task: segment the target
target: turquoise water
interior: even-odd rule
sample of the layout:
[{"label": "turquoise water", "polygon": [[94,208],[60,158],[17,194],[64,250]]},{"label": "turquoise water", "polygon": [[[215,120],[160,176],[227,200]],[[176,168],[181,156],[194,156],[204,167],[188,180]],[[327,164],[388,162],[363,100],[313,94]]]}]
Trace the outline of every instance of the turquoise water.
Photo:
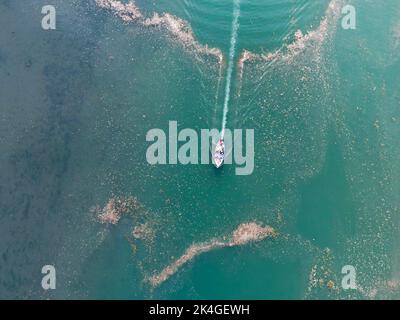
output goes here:
[{"label": "turquoise water", "polygon": [[[198,53],[193,46],[185,46],[163,26],[146,27],[138,21],[124,22],[115,12],[99,7],[95,1],[53,1],[57,10],[57,30],[44,32],[40,27],[42,1],[0,1],[0,50],[1,164],[0,207],[0,298],[26,298],[187,299],[241,298],[268,299],[399,299],[399,260],[400,146],[399,142],[400,106],[400,3],[396,0],[379,1],[241,0],[235,49],[231,57],[233,1],[137,0],[136,4],[145,17],[167,12],[187,22],[198,44],[220,49],[225,57],[222,66],[214,56]],[[168,121],[177,121],[180,129],[221,128],[227,86],[230,90],[226,128],[254,129],[256,146],[253,175],[237,176],[233,164],[217,170],[210,165],[149,165],[146,160],[146,133],[153,128],[168,130]],[[241,224],[248,222],[272,226],[279,235],[246,245],[216,249],[196,256],[155,289],[145,281],[177,260],[191,245],[227,237]],[[97,219],[93,207],[103,208],[112,198],[136,197],[142,207],[123,216],[117,225],[103,225]],[[55,265],[57,272],[57,289],[44,292],[41,287],[41,267],[46,264]],[[357,30],[341,29],[340,10],[345,4],[353,4],[357,11]],[[357,290],[343,290],[341,268],[352,264],[357,270]],[[143,223],[150,227],[150,237],[141,240],[132,236],[132,230]],[[252,53],[254,58],[238,64],[244,50]],[[312,39],[295,42],[297,29]],[[232,65],[231,84],[226,86],[230,60]],[[273,60],[262,58],[271,53],[275,53]]]}]

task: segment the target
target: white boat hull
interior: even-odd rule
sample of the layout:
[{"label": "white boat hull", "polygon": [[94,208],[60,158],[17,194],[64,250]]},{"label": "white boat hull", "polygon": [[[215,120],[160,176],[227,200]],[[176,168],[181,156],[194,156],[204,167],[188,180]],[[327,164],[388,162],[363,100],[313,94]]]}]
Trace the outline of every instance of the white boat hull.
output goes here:
[{"label": "white boat hull", "polygon": [[216,145],[213,157],[213,161],[216,168],[218,168],[222,166],[224,161],[225,153],[225,147],[223,139],[220,139]]}]

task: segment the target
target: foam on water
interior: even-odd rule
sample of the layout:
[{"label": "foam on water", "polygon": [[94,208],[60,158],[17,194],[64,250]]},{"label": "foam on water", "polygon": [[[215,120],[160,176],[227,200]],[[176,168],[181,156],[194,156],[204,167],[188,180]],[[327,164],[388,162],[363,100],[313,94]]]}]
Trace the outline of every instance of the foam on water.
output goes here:
[{"label": "foam on water", "polygon": [[179,268],[197,256],[203,253],[219,248],[243,245],[253,241],[260,241],[268,237],[275,237],[277,234],[273,228],[268,226],[263,227],[254,222],[240,224],[232,234],[229,239],[213,239],[207,242],[195,244],[191,245],[185,252],[184,254],[171,264],[164,268],[161,272],[146,279],[153,287],[158,286],[165,281],[171,276],[177,272]]},{"label": "foam on water", "polygon": [[121,218],[123,214],[125,214],[132,210],[138,209],[140,206],[136,198],[132,197],[126,198],[111,198],[105,206],[104,208],[96,207],[93,211],[98,215],[98,219],[100,223],[107,224],[117,224]]},{"label": "foam on water", "polygon": [[226,82],[224,103],[223,112],[223,116],[221,133],[221,137],[223,139],[226,126],[227,119],[228,107],[230,99],[231,83],[235,57],[237,40],[238,34],[239,25],[240,9],[240,0],[234,0],[233,17],[232,26],[232,30],[230,43],[229,58],[227,73]]},{"label": "foam on water", "polygon": [[109,0],[96,0],[97,5],[100,7],[108,9],[113,11],[115,15],[119,17],[123,20],[127,22],[133,21],[140,18],[143,18],[142,14],[139,9],[136,5],[134,1],[131,1],[127,3],[123,3],[119,1]]},{"label": "foam on water", "polygon": [[318,28],[314,30],[312,30],[305,34],[300,30],[296,31],[294,36],[295,38],[294,42],[283,46],[274,52],[272,52],[265,54],[259,54],[246,50],[241,53],[238,63],[240,77],[242,77],[244,65],[248,61],[253,62],[262,61],[270,63],[279,60],[288,63],[292,63],[294,58],[306,48],[310,46],[316,46],[318,49],[330,35],[334,32],[336,24],[340,15],[341,9],[343,4],[343,0],[332,0],[329,4],[323,19],[322,19]]},{"label": "foam on water", "polygon": [[[256,125],[263,140],[259,150],[269,155],[264,160],[273,167],[270,172],[267,164],[263,173],[267,178],[284,180],[288,189],[291,185],[298,187],[298,180],[306,180],[320,172],[326,160],[327,130],[332,118],[337,127],[343,121],[342,128],[337,130],[344,146],[344,156],[349,167],[354,162],[356,167],[349,170],[347,179],[352,186],[351,193],[358,204],[359,210],[357,214],[363,218],[361,235],[375,232],[377,224],[381,230],[385,225],[373,215],[366,215],[375,207],[373,202],[379,199],[369,195],[371,200],[367,202],[364,179],[369,182],[358,164],[364,161],[362,157],[357,157],[354,152],[357,147],[355,140],[358,135],[351,133],[343,119],[331,110],[336,107],[336,102],[329,97],[333,93],[331,80],[335,66],[331,65],[328,55],[334,51],[330,42],[334,36],[343,0],[331,0],[317,28],[308,32],[298,30],[294,35],[294,41],[273,52],[258,54],[244,49],[238,60],[238,73],[240,80],[244,76],[243,107],[234,109],[247,114],[237,117]],[[364,236],[350,240],[347,247],[355,249],[346,253],[343,259],[357,266],[358,286],[357,293],[365,298],[374,298],[383,296],[399,289],[398,278],[368,274],[381,267],[383,255],[374,254],[385,251],[379,240],[384,232],[380,232],[376,237],[367,238]],[[158,242],[149,258],[148,266],[144,270],[144,275],[154,268],[154,261],[173,261],[163,269],[163,264],[157,267],[160,272],[146,279],[155,288],[176,273],[180,268],[200,254],[232,245],[234,236],[230,237],[201,242],[197,238],[191,239],[181,248],[177,246],[173,253],[176,258],[171,258],[170,251]],[[348,295],[340,289],[340,278],[335,278],[337,267],[335,263],[342,258],[339,250],[336,257],[330,252],[317,248],[312,248],[309,253],[313,262],[305,272],[310,276],[306,298],[320,297],[321,289],[328,293],[328,297],[337,298],[339,294]],[[135,14],[132,6],[129,13],[120,17],[125,21],[131,19],[146,27],[162,27],[193,52],[203,53],[203,50],[193,49],[196,42],[186,22],[168,14],[154,15],[148,18]],[[310,244],[292,242],[290,248],[284,247],[288,258],[296,255],[297,251],[306,250]],[[133,229],[132,235],[136,239],[146,239],[151,234],[146,225],[139,225]],[[397,24],[392,27],[393,48],[397,49],[400,42],[400,29]],[[292,222],[299,218],[288,209],[287,215],[288,233],[296,234],[296,230],[291,228]],[[286,173],[275,172],[275,163],[286,164]],[[265,89],[258,97],[254,91],[264,78]],[[173,241],[180,233],[175,230],[164,238]],[[230,84],[225,90],[225,98],[228,102],[224,120],[229,106]],[[371,262],[364,261],[365,252],[371,252],[371,258],[378,256]],[[246,237],[236,237],[236,245],[245,244]],[[268,250],[268,259],[279,259]],[[209,239],[213,236],[205,235],[199,239]],[[227,85],[229,72],[227,67],[226,77]],[[370,166],[369,173],[377,169]],[[285,255],[277,251],[280,259]],[[258,108],[250,108],[251,102]],[[286,92],[293,89],[292,96]],[[260,173],[260,183],[264,179]],[[229,57],[228,62],[236,60]],[[257,113],[253,118],[251,112]],[[320,106],[319,110],[312,106]],[[283,120],[276,115],[281,114]],[[373,179],[379,175],[374,173]],[[370,216],[374,218],[369,222]]]},{"label": "foam on water", "polygon": [[217,48],[210,48],[207,44],[203,45],[199,43],[195,37],[191,28],[188,22],[168,13],[161,15],[155,13],[150,17],[144,17],[144,16],[133,0],[130,0],[127,4],[117,0],[95,0],[98,6],[112,11],[117,16],[126,22],[135,22],[146,27],[163,27],[180,43],[189,51],[201,55],[210,55],[215,57],[220,65],[223,64],[224,58],[221,50]]}]

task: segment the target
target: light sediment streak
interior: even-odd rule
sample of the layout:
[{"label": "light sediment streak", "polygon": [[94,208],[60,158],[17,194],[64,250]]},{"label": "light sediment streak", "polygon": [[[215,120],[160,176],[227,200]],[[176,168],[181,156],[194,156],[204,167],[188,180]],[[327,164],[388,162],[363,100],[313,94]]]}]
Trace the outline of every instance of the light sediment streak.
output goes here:
[{"label": "light sediment streak", "polygon": [[213,239],[207,242],[199,243],[191,245],[184,253],[183,255],[166,267],[160,272],[146,279],[153,287],[157,287],[177,272],[182,266],[201,254],[220,248],[229,247],[233,247],[247,244],[251,242],[255,242],[263,240],[269,237],[276,237],[277,233],[271,226],[262,226],[254,222],[241,223],[236,229],[235,229],[230,237],[222,239]]},{"label": "light sediment streak", "polygon": [[229,59],[228,64],[226,81],[225,94],[223,109],[223,116],[221,134],[221,138],[223,138],[227,120],[227,116],[230,98],[231,84],[235,56],[236,50],[237,38],[239,26],[240,8],[240,0],[234,0],[233,16],[231,38],[230,42]]}]

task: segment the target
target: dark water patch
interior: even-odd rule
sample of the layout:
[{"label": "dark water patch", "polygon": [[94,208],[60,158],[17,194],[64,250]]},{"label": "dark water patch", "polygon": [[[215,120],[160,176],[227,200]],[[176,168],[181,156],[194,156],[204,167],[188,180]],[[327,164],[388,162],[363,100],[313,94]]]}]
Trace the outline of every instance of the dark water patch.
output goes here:
[{"label": "dark water patch", "polygon": [[301,205],[298,214],[298,225],[300,233],[306,238],[314,242],[323,247],[336,248],[340,247],[344,238],[348,238],[354,236],[355,230],[355,212],[350,190],[344,170],[344,166],[343,155],[337,142],[333,141],[329,144],[326,155],[324,167],[318,175],[303,183],[301,194]]},{"label": "dark water patch", "polygon": [[[9,30],[23,30],[18,33],[19,40],[7,47],[7,52],[16,54],[27,71],[34,75],[45,91],[45,97],[38,96],[43,93],[38,91],[31,101],[30,109],[41,115],[40,122],[20,128],[17,121],[13,129],[21,134],[10,152],[5,155],[6,165],[2,167],[3,176],[1,190],[1,216],[2,226],[0,251],[6,259],[2,270],[0,294],[2,298],[18,298],[41,297],[43,293],[40,283],[42,266],[46,264],[55,264],[59,245],[64,235],[65,214],[60,213],[59,200],[63,195],[63,186],[66,174],[69,170],[70,148],[73,136],[79,128],[79,114],[84,102],[84,97],[91,81],[91,52],[94,46],[93,38],[88,41],[83,37],[76,36],[78,32],[68,29],[68,24],[63,22],[70,16],[80,15],[79,6],[76,11],[67,5],[60,11],[64,14],[59,16],[60,30],[53,32],[45,32],[38,27],[32,27],[29,32],[19,25],[8,26]],[[26,27],[39,25],[36,6],[32,4],[23,8],[18,7],[12,12],[15,17],[15,24],[19,24],[21,18],[25,21]],[[29,52],[20,51],[19,44],[24,38],[35,39],[35,44]],[[18,95],[28,102],[31,93],[21,90]],[[15,93],[9,92],[3,99],[13,101]],[[3,64],[10,68],[14,66],[3,60]],[[46,101],[42,104],[36,104],[38,100]],[[24,77],[24,74],[17,74],[16,77]],[[86,28],[91,27],[89,22]]]}]

